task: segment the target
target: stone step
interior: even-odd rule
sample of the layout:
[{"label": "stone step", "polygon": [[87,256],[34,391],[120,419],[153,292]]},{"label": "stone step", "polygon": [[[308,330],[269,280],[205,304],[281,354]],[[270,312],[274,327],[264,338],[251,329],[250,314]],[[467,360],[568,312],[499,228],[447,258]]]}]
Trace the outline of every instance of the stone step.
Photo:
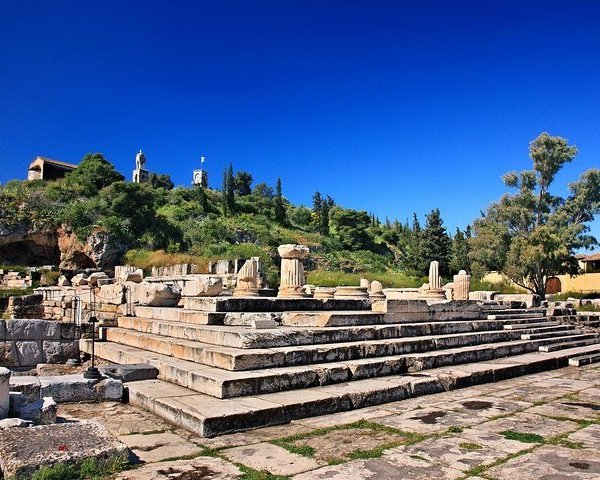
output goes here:
[{"label": "stone step", "polygon": [[565,334],[575,335],[582,334],[583,332],[574,328],[570,326],[565,326],[565,328],[548,331],[537,332],[533,333],[525,333],[520,336],[524,340],[529,340],[542,339],[547,338],[556,337],[559,332]]},{"label": "stone step", "polygon": [[207,312],[275,312],[300,311],[344,311],[371,310],[371,302],[367,299],[363,300],[343,299],[331,299],[297,298],[288,299],[273,297],[258,297],[254,298],[242,297],[184,297],[184,309],[195,310]]},{"label": "stone step", "polygon": [[509,330],[518,330],[530,328],[534,328],[550,326],[557,326],[562,324],[557,321],[550,320],[546,320],[542,322],[538,322],[537,319],[531,319],[536,321],[529,322],[509,323],[504,325],[504,329]]},{"label": "stone step", "polygon": [[588,353],[588,354],[576,357],[570,358],[569,361],[569,365],[578,367],[600,362],[600,345],[597,351]]},{"label": "stone step", "polygon": [[206,312],[187,310],[176,307],[161,307],[135,306],[135,316],[149,319],[164,320],[194,324],[207,325],[222,325],[226,314],[217,312]]},{"label": "stone step", "polygon": [[209,366],[233,371],[294,366],[343,361],[366,358],[459,347],[502,341],[521,340],[521,332],[513,332],[505,330],[447,335],[398,338],[352,342],[308,345],[284,347],[275,347],[267,349],[241,349],[211,345],[189,340],[171,338],[119,328],[108,328],[105,338],[109,341]]},{"label": "stone step", "polygon": [[501,308],[491,308],[489,309],[484,306],[482,310],[483,313],[496,314],[517,314],[538,313],[543,317],[548,309],[541,307],[528,308],[520,309],[513,309],[501,306]]},{"label": "stone step", "polygon": [[[348,342],[429,335],[438,335],[495,330],[500,330],[507,324],[506,320],[487,320],[407,323],[401,324],[356,326],[329,328],[289,327],[281,327],[265,330],[259,330],[243,326],[237,327],[218,325],[198,325],[166,320],[158,320],[139,317],[120,317],[117,322],[119,327],[158,335],[197,341],[204,343],[237,348],[266,348],[290,346]],[[528,328],[520,333],[536,331]],[[557,325],[555,321],[549,328]]]},{"label": "stone step", "polygon": [[296,419],[345,411],[491,382],[566,366],[570,357],[583,355],[587,352],[584,348],[564,350],[547,354],[529,353],[496,360],[485,361],[466,365],[431,369],[415,375],[405,374],[388,376],[383,378],[360,380],[341,384],[320,386],[298,390],[221,400],[183,387],[159,380],[146,380],[128,384],[130,403],[145,409],[178,426],[204,437],[209,437],[272,425],[284,424]]},{"label": "stone step", "polygon": [[390,323],[397,323],[391,314],[379,313],[368,311],[351,311],[345,312],[333,311],[331,312],[284,312],[281,317],[282,324],[286,326],[319,327],[334,327],[347,326],[374,325]]},{"label": "stone step", "polygon": [[596,334],[588,334],[584,335],[580,335],[576,337],[563,337],[565,338],[569,338],[569,340],[558,339],[554,339],[553,342],[539,347],[539,352],[552,352],[560,350],[590,345],[600,344],[600,337]]},{"label": "stone step", "polygon": [[[378,361],[370,358],[368,362],[353,360],[263,369],[259,370],[231,371],[202,365],[189,361],[112,342],[97,342],[96,347],[96,356],[114,363],[147,363],[159,369],[159,378],[218,398],[228,398],[304,388],[313,386],[351,381],[355,378],[353,371],[360,367],[364,368],[362,375],[371,377],[383,375],[387,367],[389,356],[383,356]],[[429,349],[415,352],[405,352],[402,356],[407,365],[418,365],[418,358],[428,358],[429,363],[424,362],[423,365],[431,365],[436,360],[431,357],[447,358],[450,363],[458,363],[463,359],[470,362],[474,358],[472,353],[463,354],[465,347],[456,347],[452,352],[449,344],[432,353],[435,348],[435,342],[429,342]],[[494,351],[494,356],[503,356],[521,353],[528,348],[535,349],[556,340],[554,338],[532,341],[517,340],[500,344],[488,344],[478,345],[479,349],[487,352]],[[79,348],[89,353],[91,349],[90,341],[83,339]],[[396,352],[390,351],[387,355],[392,355]],[[495,345],[499,348],[490,350]]]},{"label": "stone step", "polygon": [[487,317],[488,319],[492,320],[515,319],[513,320],[522,319],[527,319],[536,318],[541,319],[545,318],[544,314],[535,312],[531,313],[532,312],[524,313],[518,313],[508,312],[506,313],[500,313],[488,314]]}]

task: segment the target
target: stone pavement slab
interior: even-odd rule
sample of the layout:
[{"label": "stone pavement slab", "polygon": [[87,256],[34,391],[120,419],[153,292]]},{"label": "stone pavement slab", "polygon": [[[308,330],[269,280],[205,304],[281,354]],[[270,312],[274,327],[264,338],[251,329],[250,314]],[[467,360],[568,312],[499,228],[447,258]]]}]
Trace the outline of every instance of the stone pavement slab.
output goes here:
[{"label": "stone pavement slab", "polygon": [[376,459],[360,460],[338,465],[328,466],[309,472],[294,476],[293,480],[373,480],[377,479],[394,480],[454,480],[464,477],[464,472],[434,465],[426,461],[403,454],[397,454],[391,457],[384,457]]},{"label": "stone pavement slab", "polygon": [[150,413],[127,404],[112,402],[106,402],[101,404],[63,404],[59,405],[58,416],[67,419],[83,419],[97,421],[104,425],[109,431],[115,435],[128,435],[134,433],[141,433],[172,430],[174,427]]},{"label": "stone pavement slab", "polygon": [[568,439],[575,442],[580,442],[583,444],[583,448],[588,449],[594,449],[593,455],[600,457],[600,425],[594,424],[575,432],[568,436]]},{"label": "stone pavement slab", "polygon": [[537,480],[541,479],[556,480],[566,480],[570,479],[583,480],[597,480],[600,476],[600,458],[596,455],[592,456],[589,451],[553,446],[543,446],[528,454],[510,460],[506,463],[492,468],[486,471],[485,475],[498,480]]},{"label": "stone pavement slab", "polygon": [[268,443],[259,443],[259,444],[244,446],[223,450],[222,453],[226,458],[236,463],[240,463],[252,468],[260,471],[264,470],[276,475],[283,475],[288,476],[312,470],[321,467],[324,463],[311,458],[292,453],[282,447]]},{"label": "stone pavement slab", "polygon": [[467,412],[476,415],[481,418],[490,418],[513,413],[523,410],[532,406],[532,403],[523,401],[509,400],[488,395],[483,395],[466,398],[455,402],[450,402],[444,405],[448,409]]},{"label": "stone pavement slab", "polygon": [[186,440],[177,434],[169,432],[162,432],[160,433],[132,434],[120,436],[119,439],[132,450],[133,454],[143,463],[160,462],[169,459],[175,459],[188,456],[201,454],[202,449],[198,446]]},{"label": "stone pavement slab", "polygon": [[539,435],[548,438],[574,431],[579,428],[577,423],[569,421],[561,421],[552,419],[538,415],[521,412],[508,417],[488,421],[471,428],[471,431],[478,432],[484,432],[499,433],[505,431],[510,430],[522,433],[530,433]]},{"label": "stone pavement slab", "polygon": [[544,405],[535,406],[527,410],[528,413],[533,413],[546,416],[560,418],[566,418],[576,420],[594,420],[600,418],[600,404],[595,404],[578,400],[564,399],[556,400]]},{"label": "stone pavement slab", "polygon": [[484,421],[488,418],[475,413],[449,410],[440,405],[436,407],[417,409],[403,414],[377,418],[377,423],[404,431],[414,433],[431,434],[444,432],[451,427],[465,427],[474,425]]},{"label": "stone pavement slab", "polygon": [[384,455],[387,458],[391,458],[395,455],[402,454],[425,459],[433,464],[443,466],[455,470],[467,471],[473,467],[485,464],[490,464],[507,455],[531,448],[530,444],[505,439],[502,435],[486,433],[473,433],[469,432],[454,436],[447,436],[426,440],[411,446],[401,447],[391,450]]},{"label": "stone pavement slab", "polygon": [[219,458],[207,457],[199,457],[189,460],[182,460],[162,462],[145,465],[137,469],[123,472],[114,477],[114,480],[197,480],[203,479],[208,480],[233,480],[244,476],[239,468],[234,465]]}]

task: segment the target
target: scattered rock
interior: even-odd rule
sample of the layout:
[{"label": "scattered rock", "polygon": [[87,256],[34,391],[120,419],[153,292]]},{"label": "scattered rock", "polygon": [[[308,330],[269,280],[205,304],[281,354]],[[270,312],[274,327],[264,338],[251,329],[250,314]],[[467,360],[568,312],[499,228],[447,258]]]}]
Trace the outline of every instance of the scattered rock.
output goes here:
[{"label": "scattered rock", "polygon": [[77,463],[91,457],[101,461],[117,457],[128,459],[128,449],[124,444],[115,438],[99,423],[84,421],[76,423],[61,423],[20,429],[14,428],[0,431],[0,468],[7,479],[16,476],[28,478],[42,466],[55,464],[60,462]]},{"label": "scattered rock", "polygon": [[45,397],[41,399],[23,406],[17,414],[18,417],[40,425],[50,425],[56,422],[57,409],[58,407],[56,403],[52,397]]}]

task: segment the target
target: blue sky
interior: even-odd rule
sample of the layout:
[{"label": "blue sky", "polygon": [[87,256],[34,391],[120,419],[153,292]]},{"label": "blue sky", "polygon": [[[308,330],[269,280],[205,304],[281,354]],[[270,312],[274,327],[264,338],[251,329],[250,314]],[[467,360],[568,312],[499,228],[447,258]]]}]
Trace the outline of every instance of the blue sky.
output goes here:
[{"label": "blue sky", "polygon": [[[138,148],[145,151],[150,170],[171,175],[176,184],[188,185],[201,155],[206,155],[211,186],[220,187],[223,169],[232,161],[234,169],[251,171],[256,181],[273,185],[280,176],[284,193],[292,202],[310,204],[313,191],[330,194],[339,204],[402,220],[438,206],[449,229],[465,226],[505,191],[499,177],[508,170],[529,168],[527,145],[542,130],[565,137],[580,148],[580,154],[558,177],[555,192],[565,194],[566,185],[586,169],[600,166],[600,3],[595,1],[349,1],[162,1],[47,2],[21,1],[0,3],[0,182],[25,177],[28,162],[37,155],[77,162],[86,152],[101,151],[129,178]],[[600,221],[592,229],[600,238]]]}]

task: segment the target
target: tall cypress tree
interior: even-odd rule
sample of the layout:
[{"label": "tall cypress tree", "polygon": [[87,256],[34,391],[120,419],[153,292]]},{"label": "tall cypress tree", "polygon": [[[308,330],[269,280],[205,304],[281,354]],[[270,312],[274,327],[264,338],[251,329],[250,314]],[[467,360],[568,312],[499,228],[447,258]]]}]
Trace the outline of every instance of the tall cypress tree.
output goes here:
[{"label": "tall cypress tree", "polygon": [[[451,255],[450,262],[450,271],[454,274],[461,270],[465,270],[469,272],[471,269],[469,257],[469,247],[466,230],[464,234],[458,227],[452,241]],[[468,233],[470,236],[470,231]]]},{"label": "tall cypress tree", "polygon": [[422,250],[421,255],[422,263],[421,270],[424,274],[427,272],[431,261],[437,260],[440,264],[440,274],[447,275],[450,271],[451,240],[447,233],[443,223],[439,209],[435,208],[426,217],[426,224],[422,236]]},{"label": "tall cypress tree", "polygon": [[281,178],[278,178],[276,186],[276,192],[274,202],[274,211],[275,221],[281,225],[286,224],[286,212],[285,207],[283,202],[281,182]]}]

